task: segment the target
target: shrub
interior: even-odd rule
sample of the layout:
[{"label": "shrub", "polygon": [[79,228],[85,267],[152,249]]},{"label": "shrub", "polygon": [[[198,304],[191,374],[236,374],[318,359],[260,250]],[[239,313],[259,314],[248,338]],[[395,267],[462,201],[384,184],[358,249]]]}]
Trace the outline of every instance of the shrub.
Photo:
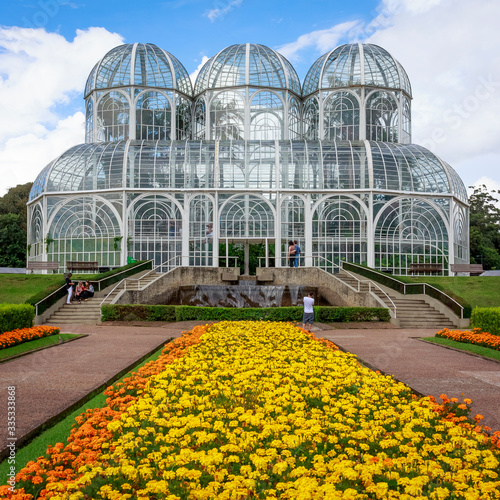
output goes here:
[{"label": "shrub", "polygon": [[478,328],[485,332],[495,335],[500,335],[500,307],[492,308],[483,308],[477,307],[473,309],[471,317],[471,324],[474,328]]},{"label": "shrub", "polygon": [[[287,322],[298,322],[302,321],[303,307],[239,308],[228,308],[166,305],[121,305],[115,304],[102,306],[102,321],[188,321],[192,320],[207,321],[241,321],[246,320],[257,321],[262,320]],[[330,322],[388,321],[390,317],[389,310],[382,308],[361,308],[331,307],[315,306],[315,321]]]},{"label": "shrub", "polygon": [[7,332],[21,328],[28,328],[32,326],[35,315],[35,309],[33,306],[26,304],[0,304],[0,333]]},{"label": "shrub", "polygon": [[102,305],[102,321],[163,321],[172,322],[176,321],[175,306],[169,305],[123,305],[116,304],[112,305]]}]

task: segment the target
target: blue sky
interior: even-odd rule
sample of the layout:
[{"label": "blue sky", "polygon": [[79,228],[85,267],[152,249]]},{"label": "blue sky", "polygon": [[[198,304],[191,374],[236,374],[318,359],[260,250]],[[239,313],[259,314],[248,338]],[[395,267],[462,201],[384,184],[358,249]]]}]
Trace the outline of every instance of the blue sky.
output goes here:
[{"label": "blue sky", "polygon": [[500,11],[499,0],[411,0],[348,1],[178,0],[136,2],[81,0],[12,0],[2,3],[0,20],[0,196],[16,184],[32,181],[45,165],[71,146],[83,142],[83,90],[86,78],[94,64],[111,48],[122,43],[151,42],[172,53],[182,62],[190,74],[194,75],[204,60],[229,45],[248,42],[264,44],[281,52],[292,62],[301,80],[318,57],[342,43],[364,41],[381,45],[402,63],[410,77],[413,89],[413,142],[429,148],[456,169],[467,186],[484,182],[492,189],[500,189],[500,34],[497,28]]}]

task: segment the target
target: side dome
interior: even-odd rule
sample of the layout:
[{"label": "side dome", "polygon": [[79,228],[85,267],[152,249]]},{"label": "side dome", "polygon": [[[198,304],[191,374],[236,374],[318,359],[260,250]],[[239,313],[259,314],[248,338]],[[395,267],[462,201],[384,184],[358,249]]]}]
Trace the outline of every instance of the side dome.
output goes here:
[{"label": "side dome", "polygon": [[214,56],[202,67],[195,84],[195,96],[206,90],[242,86],[251,86],[290,90],[299,96],[301,93],[300,81],[294,68],[286,58],[274,50],[262,45],[246,43],[229,46]]},{"label": "side dome", "polygon": [[402,65],[384,49],[374,44],[353,43],[342,45],[323,55],[311,66],[304,81],[303,90],[303,95],[306,96],[318,90],[361,86],[365,86],[393,89],[401,89],[411,98],[411,87],[409,79]]},{"label": "side dome", "polygon": [[84,95],[85,99],[93,90],[107,89],[128,86],[135,86],[153,88],[178,90],[188,96],[192,96],[192,87],[189,75],[183,65],[175,56],[153,44],[134,43],[121,45],[110,50],[93,68],[87,80]]}]

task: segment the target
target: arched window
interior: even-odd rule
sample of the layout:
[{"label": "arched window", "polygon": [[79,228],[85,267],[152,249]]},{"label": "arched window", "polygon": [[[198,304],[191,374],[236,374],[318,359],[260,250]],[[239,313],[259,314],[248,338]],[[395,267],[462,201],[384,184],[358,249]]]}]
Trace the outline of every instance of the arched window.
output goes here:
[{"label": "arched window", "polygon": [[99,142],[103,141],[107,142],[111,141],[126,140],[129,138],[129,115],[130,111],[127,97],[123,93],[113,91],[105,94],[99,101],[97,113],[97,136],[96,140]]},{"label": "arched window", "polygon": [[300,107],[298,101],[293,97],[289,99],[288,118],[288,122],[289,134],[288,138],[291,140],[295,140],[300,138]]},{"label": "arched window", "polygon": [[204,99],[200,97],[196,102],[194,110],[194,139],[201,139],[199,140],[205,139],[206,125],[206,108]]},{"label": "arched window", "polygon": [[171,140],[171,107],[169,99],[164,95],[158,92],[146,92],[139,95],[136,105],[136,139],[141,140]]},{"label": "arched window", "polygon": [[311,99],[307,100],[304,107],[303,116],[303,123],[304,139],[309,140],[318,140],[319,136],[319,107],[317,99],[313,96]]},{"label": "arched window", "polygon": [[236,196],[227,202],[222,209],[220,215],[220,236],[223,238],[269,238],[274,237],[274,228],[275,218],[269,202],[258,196],[249,194],[245,194]]},{"label": "arched window", "polygon": [[323,140],[359,140],[359,122],[360,112],[358,100],[354,95],[348,92],[337,92],[327,98],[324,106],[323,121],[324,125]]},{"label": "arched window", "polygon": [[378,91],[371,94],[368,98],[366,105],[366,138],[369,140],[387,142],[398,142],[398,108],[397,103],[394,97],[391,93],[384,91]]},{"label": "arched window", "polygon": [[403,136],[401,142],[407,144],[411,143],[411,112],[410,101],[407,97],[403,97],[402,116],[402,132]]},{"label": "arched window", "polygon": [[176,111],[176,133],[175,140],[184,140],[190,138],[191,130],[191,105],[189,101],[182,97],[178,96],[177,98]]},{"label": "arched window", "polygon": [[313,214],[312,226],[313,240],[313,252],[325,257],[320,261],[318,266],[327,268],[333,264],[339,264],[341,260],[358,263],[367,263],[367,213],[360,201],[346,196],[339,195],[329,197],[320,202]]},{"label": "arched window", "polygon": [[251,103],[250,134],[250,140],[284,140],[283,111],[283,104],[280,98],[276,94],[266,91],[260,92],[254,96]]},{"label": "arched window", "polygon": [[210,119],[211,135],[210,139],[215,140],[244,140],[244,99],[238,92],[232,91],[226,91],[220,93],[212,100],[210,108]]},{"label": "arched window", "polygon": [[92,144],[94,135],[93,127],[94,123],[93,118],[93,98],[89,97],[86,103],[86,132],[85,141]]},{"label": "arched window", "polygon": [[155,264],[161,266],[164,273],[172,265],[181,254],[182,224],[182,215],[177,205],[171,198],[161,195],[149,195],[134,202],[133,209],[128,221],[130,242],[129,254],[135,258],[141,260],[145,258],[154,259]]},{"label": "arched window", "polygon": [[411,263],[441,263],[446,268],[448,249],[448,235],[443,214],[432,205],[425,200],[415,198],[397,199],[390,199],[378,209],[379,214],[376,219],[375,236],[375,261],[376,267],[388,267],[393,268],[395,274],[408,274]]}]

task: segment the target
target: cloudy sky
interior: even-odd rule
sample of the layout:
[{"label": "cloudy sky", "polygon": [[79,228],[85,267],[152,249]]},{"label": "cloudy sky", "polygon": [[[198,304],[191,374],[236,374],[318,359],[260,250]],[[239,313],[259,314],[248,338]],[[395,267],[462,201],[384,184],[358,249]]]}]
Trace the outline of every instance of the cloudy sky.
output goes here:
[{"label": "cloudy sky", "polygon": [[366,0],[354,2],[333,0],[283,1],[243,0],[167,0],[130,3],[116,0],[12,0],[2,3],[0,18],[0,197],[11,187],[34,180],[44,166],[71,146],[84,142],[83,90],[87,76],[95,63],[111,48],[122,43],[149,42],[164,48],[179,58],[193,78],[207,59],[228,45],[249,42],[264,44],[281,52],[292,62],[302,81],[313,61],[339,44],[357,41],[375,43],[385,48],[405,67],[412,84],[413,142],[427,147],[455,168],[467,186],[485,184],[491,189],[500,189],[500,33],[497,26],[500,15],[500,2],[496,0]]}]

